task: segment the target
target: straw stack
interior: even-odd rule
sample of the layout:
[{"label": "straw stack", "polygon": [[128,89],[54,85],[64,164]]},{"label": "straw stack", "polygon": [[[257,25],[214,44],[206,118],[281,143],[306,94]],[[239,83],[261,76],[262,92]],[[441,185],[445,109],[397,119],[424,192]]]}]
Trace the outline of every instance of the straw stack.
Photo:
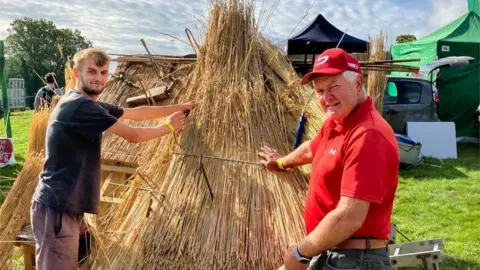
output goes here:
[{"label": "straw stack", "polygon": [[[383,101],[387,78],[386,79],[387,71],[379,70],[368,70],[368,91],[373,100],[375,108],[381,113],[383,109]],[[386,60],[387,55],[386,52],[386,41],[387,35],[381,31],[379,33],[374,35],[373,37],[369,36],[369,41],[370,61],[379,61]]]},{"label": "straw stack", "polygon": [[[67,93],[69,90],[74,88],[75,86],[75,79],[73,75],[73,70],[69,59],[67,58],[66,57],[65,71],[64,69],[65,85],[65,92]],[[61,44],[57,44],[57,46],[59,53],[62,58],[64,57],[63,52],[63,48]]]},{"label": "straw stack", "polygon": [[17,234],[25,224],[29,223],[30,216],[29,214],[30,204],[38,179],[39,174],[42,170],[44,157],[45,137],[47,125],[50,113],[50,109],[45,109],[34,113],[32,119],[32,124],[30,131],[29,143],[27,156],[21,171],[8,193],[6,199],[0,209],[0,266],[5,265],[11,253]]},{"label": "straw stack", "polygon": [[65,74],[65,93],[66,93],[71,89],[75,88],[75,82],[76,84],[75,78],[73,74],[73,69],[69,60],[66,61],[66,62],[64,74]]},{"label": "straw stack", "polygon": [[[307,185],[307,176],[299,170],[279,173],[268,172],[258,164],[257,152],[264,143],[274,147],[283,153],[291,152],[297,119],[312,89],[308,87],[300,87],[290,65],[260,35],[253,19],[254,3],[239,1],[215,1],[210,10],[210,19],[204,45],[200,49],[195,66],[184,88],[178,90],[176,103],[197,100],[202,105],[191,112],[183,131],[145,150],[154,153],[149,162],[140,165],[137,176],[130,183],[135,186],[123,197],[124,202],[112,208],[112,212],[103,216],[86,216],[96,240],[96,249],[82,269],[274,269],[282,265],[283,252],[290,245],[296,243],[304,237],[303,207]],[[316,134],[322,122],[319,109],[313,101],[309,107],[313,113],[305,135],[305,140]],[[201,155],[205,155],[202,161],[204,172],[199,167]]]},{"label": "straw stack", "polygon": [[45,146],[45,136],[49,118],[50,116],[50,109],[43,109],[33,113],[32,122],[29,135],[28,153],[43,153]]},{"label": "straw stack", "polygon": [[29,222],[29,209],[30,203],[43,163],[43,155],[34,153],[32,153],[26,159],[25,164],[13,185],[0,209],[0,266],[5,265],[11,254],[18,231],[27,223]]}]

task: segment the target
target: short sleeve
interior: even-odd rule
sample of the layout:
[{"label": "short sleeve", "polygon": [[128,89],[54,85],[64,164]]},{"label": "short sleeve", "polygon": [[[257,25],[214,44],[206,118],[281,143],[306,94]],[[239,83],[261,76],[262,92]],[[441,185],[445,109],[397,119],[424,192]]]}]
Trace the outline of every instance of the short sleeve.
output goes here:
[{"label": "short sleeve", "polygon": [[120,107],[115,105],[103,102],[98,102],[102,107],[108,111],[108,113],[118,119],[122,116],[124,112],[123,108]]},{"label": "short sleeve", "polygon": [[100,103],[92,100],[87,100],[78,105],[70,120],[69,125],[74,131],[80,134],[90,140],[95,140],[99,138],[101,134],[117,122],[118,120],[114,115],[110,114],[108,110],[103,107]]},{"label": "short sleeve", "polygon": [[389,179],[393,174],[391,170],[398,169],[393,166],[395,159],[395,152],[392,148],[392,146],[378,131],[372,130],[368,130],[353,135],[347,144],[345,151],[344,166],[341,188],[341,195],[355,198],[375,203],[381,203],[386,195],[388,188]]}]

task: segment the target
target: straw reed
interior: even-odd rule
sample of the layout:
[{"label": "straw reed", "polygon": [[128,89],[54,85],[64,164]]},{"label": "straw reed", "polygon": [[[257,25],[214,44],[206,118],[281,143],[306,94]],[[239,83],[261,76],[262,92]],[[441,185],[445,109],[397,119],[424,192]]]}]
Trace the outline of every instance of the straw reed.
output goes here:
[{"label": "straw reed", "polygon": [[[64,72],[65,84],[65,92],[66,94],[69,90],[74,88],[75,86],[75,79],[73,75],[73,71],[70,60],[67,57],[66,59],[65,68]],[[63,58],[64,57],[63,52],[63,48],[61,44],[57,44],[57,48],[61,57]]]},{"label": "straw reed", "polygon": [[69,60],[68,61],[67,59],[64,73],[65,79],[65,93],[66,93],[71,90],[69,89],[74,89],[75,87],[76,82],[75,78],[73,74],[73,69]]},{"label": "straw reed", "polygon": [[25,224],[29,222],[29,208],[36,184],[38,181],[38,176],[41,171],[44,157],[40,154],[32,153],[27,156],[25,164],[8,194],[0,209],[0,266],[4,266],[9,258],[17,236],[18,231],[20,231]]},{"label": "straw reed", "polygon": [[[129,61],[119,63],[116,69],[123,69],[127,75],[144,75],[149,87],[155,87],[159,80],[169,81],[180,78],[182,82],[169,99],[159,104],[186,102],[193,99],[201,102],[201,107],[192,111],[183,132],[175,135],[141,144],[129,145],[110,134],[106,134],[102,156],[108,151],[123,153],[127,147],[136,155],[143,153],[142,157],[122,161],[129,162],[136,161],[140,166],[136,175],[126,183],[131,186],[122,197],[123,202],[98,215],[86,215],[86,219],[95,238],[94,250],[81,269],[272,269],[281,265],[284,249],[304,237],[303,206],[309,166],[283,173],[267,172],[257,164],[257,151],[265,142],[285,153],[291,151],[297,123],[303,108],[313,90],[310,86],[299,86],[299,79],[288,61],[276,48],[260,35],[253,18],[253,3],[241,1],[215,1],[211,7],[208,33],[192,68],[173,75],[185,61],[175,59],[179,65],[173,72],[170,64],[166,64],[165,75],[160,79],[146,73],[154,73],[152,67],[144,63],[146,58],[133,56]],[[24,194],[30,199],[40,171],[43,157],[38,153],[44,150],[44,138],[48,117],[47,111],[35,114],[31,134],[28,158],[15,187],[6,198],[16,198],[16,194]],[[307,106],[308,118],[303,141],[313,138],[321,127],[324,118],[316,102],[312,101]],[[125,93],[131,93],[132,88],[123,79],[110,83],[101,99],[119,105],[126,100]],[[210,198],[205,178],[198,168],[198,157],[173,153],[203,154],[220,157],[216,159],[204,159],[203,163],[209,183],[212,187],[214,199]],[[8,209],[11,216],[21,213],[28,213],[29,203],[21,201],[16,209]],[[10,238],[24,226],[16,224],[3,224],[9,226]],[[146,121],[137,125],[155,125],[159,121]],[[1,255],[9,253],[10,247],[0,249]],[[166,63],[173,59],[157,59],[153,60]],[[227,161],[223,157],[247,162]],[[70,88],[66,77],[66,91]],[[120,153],[111,157],[123,157]]]},{"label": "straw reed", "polygon": [[29,154],[36,153],[43,153],[45,148],[45,139],[46,131],[50,115],[50,109],[43,109],[33,113],[31,126],[29,135],[28,152]]},{"label": "straw reed", "polygon": [[34,190],[38,181],[38,177],[43,167],[46,130],[50,113],[50,109],[43,109],[34,113],[32,119],[32,124],[30,130],[28,150],[27,156],[22,169],[8,192],[5,200],[0,209],[0,266],[5,265],[11,253],[18,232],[22,229],[24,225],[29,223],[30,218],[29,209]]},{"label": "straw reed", "polygon": [[[111,208],[111,212],[96,216],[86,216],[96,241],[94,252],[82,269],[274,269],[282,265],[283,250],[304,237],[303,209],[308,176],[298,169],[280,173],[269,172],[257,164],[257,152],[263,144],[269,144],[283,153],[291,152],[296,125],[302,109],[312,90],[310,86],[300,86],[291,66],[270,43],[261,37],[253,18],[254,3],[244,1],[215,1],[211,6],[208,30],[194,68],[171,102],[176,103],[197,100],[201,105],[191,112],[183,131],[173,136],[145,145],[141,150],[150,153],[149,158],[140,164],[137,175],[128,183],[134,187],[126,192],[121,203]],[[318,131],[323,119],[318,107],[313,101],[308,107],[311,112],[304,139],[311,139]],[[203,159],[204,175],[199,167],[199,158],[201,154],[216,157]],[[213,189],[213,201],[210,196],[208,185]]]},{"label": "straw reed", "polygon": [[[373,100],[374,106],[378,112],[382,113],[383,107],[383,101],[386,84],[387,80],[386,76],[387,74],[387,70],[381,68],[375,69],[371,67],[368,73],[368,91]],[[382,61],[386,60],[387,54],[385,53],[387,49],[386,46],[386,41],[387,35],[381,31],[379,33],[369,37],[369,41],[370,61],[373,62],[378,61]]]}]

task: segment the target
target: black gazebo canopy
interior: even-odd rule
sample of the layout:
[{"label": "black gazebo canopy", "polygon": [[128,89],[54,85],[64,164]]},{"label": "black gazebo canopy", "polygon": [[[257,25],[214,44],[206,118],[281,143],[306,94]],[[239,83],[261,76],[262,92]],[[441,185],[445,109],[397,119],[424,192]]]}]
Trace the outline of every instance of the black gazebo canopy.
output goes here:
[{"label": "black gazebo canopy", "polygon": [[314,21],[288,40],[287,55],[302,54],[319,54],[327,49],[336,47],[339,41],[342,40],[339,46],[341,48],[350,53],[363,53],[367,52],[368,42],[346,34],[343,38],[342,37],[344,33],[329,22],[320,14],[319,14]]}]

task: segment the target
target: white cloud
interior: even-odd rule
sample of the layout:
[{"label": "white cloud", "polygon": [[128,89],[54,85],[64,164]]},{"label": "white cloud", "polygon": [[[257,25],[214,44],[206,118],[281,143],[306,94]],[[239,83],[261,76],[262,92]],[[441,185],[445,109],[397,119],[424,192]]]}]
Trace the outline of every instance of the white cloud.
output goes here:
[{"label": "white cloud", "polygon": [[[191,47],[159,32],[167,33],[186,41],[185,28],[189,28],[200,42],[204,32],[201,27],[208,15],[207,9],[211,0],[171,0],[167,1],[149,0],[106,0],[102,1],[90,0],[78,1],[56,0],[47,1],[33,0],[14,1],[0,0],[0,39],[6,37],[9,24],[16,18],[27,16],[37,19],[44,18],[52,21],[59,27],[77,28],[97,46],[114,53],[145,53],[144,49],[140,42],[140,38],[144,38],[155,54],[185,54],[193,52]],[[394,41],[396,35],[410,33],[424,35],[462,15],[466,10],[466,2],[457,0],[427,1],[359,0],[261,0],[257,1],[256,13],[258,18],[263,5],[263,14],[261,23],[265,23],[265,18],[269,18],[262,32],[268,37],[276,41],[286,39],[290,33],[294,34],[310,23],[320,12],[335,26],[342,31],[349,27],[348,34],[364,39],[381,30],[387,31],[390,41]],[[268,12],[275,6],[274,12]]]},{"label": "white cloud", "polygon": [[[320,13],[331,23],[340,30],[344,31],[348,28],[347,34],[366,40],[367,40],[369,35],[377,34],[380,30],[387,32],[389,41],[394,41],[396,36],[403,33],[410,32],[415,28],[426,28],[425,18],[426,10],[418,8],[418,5],[407,2],[397,3],[390,0],[361,0],[357,1],[347,0],[338,0],[334,1],[324,0],[317,0],[312,8],[308,9],[312,3],[312,1],[300,0],[293,0],[291,1],[282,1],[278,7],[277,12],[269,24],[274,25],[275,32],[284,39],[290,34],[300,20],[301,22],[292,34],[294,34],[298,32],[311,22]],[[271,27],[269,27],[264,34],[271,35]],[[305,15],[308,10],[308,14],[302,21],[301,18]],[[404,15],[408,13],[408,20]]]},{"label": "white cloud", "polygon": [[440,28],[448,24],[456,19],[466,13],[468,9],[467,5],[467,1],[451,0],[441,0],[443,1],[430,0],[433,7],[433,10],[429,17],[429,24],[430,28],[435,29]]}]

